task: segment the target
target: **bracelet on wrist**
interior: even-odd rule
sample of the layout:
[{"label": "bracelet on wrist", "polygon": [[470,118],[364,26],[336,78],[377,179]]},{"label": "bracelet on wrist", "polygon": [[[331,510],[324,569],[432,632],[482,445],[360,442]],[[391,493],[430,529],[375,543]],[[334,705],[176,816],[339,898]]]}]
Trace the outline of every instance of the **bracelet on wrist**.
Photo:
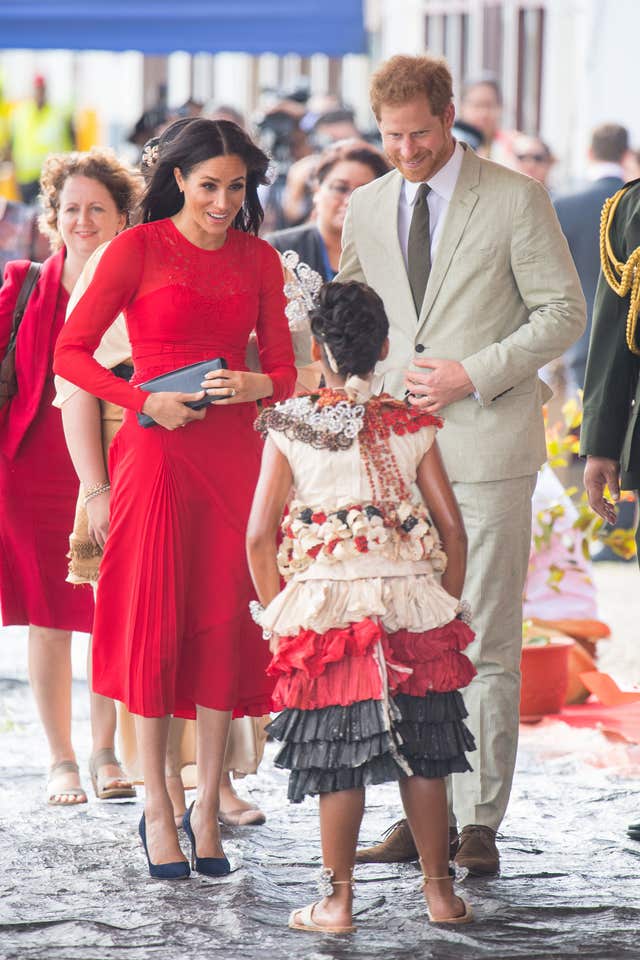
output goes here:
[{"label": "bracelet on wrist", "polygon": [[251,617],[258,626],[262,628],[262,636],[264,640],[268,641],[272,639],[273,635],[273,631],[263,627],[263,617],[265,610],[264,606],[257,600],[251,600],[249,603],[249,609]]},{"label": "bracelet on wrist", "polygon": [[460,600],[458,606],[458,610],[456,618],[469,625],[471,624],[473,615],[471,606],[466,600]]},{"label": "bracelet on wrist", "polygon": [[102,481],[93,485],[85,492],[84,501],[85,506],[92,499],[109,491],[111,486],[110,481]]},{"label": "bracelet on wrist", "polygon": [[108,479],[104,479],[95,482],[89,485],[83,485],[84,492],[85,496],[89,496],[96,491],[110,485],[110,481]]},{"label": "bracelet on wrist", "polygon": [[248,605],[250,614],[252,619],[258,626],[262,626],[262,618],[265,608],[258,600],[251,600]]}]

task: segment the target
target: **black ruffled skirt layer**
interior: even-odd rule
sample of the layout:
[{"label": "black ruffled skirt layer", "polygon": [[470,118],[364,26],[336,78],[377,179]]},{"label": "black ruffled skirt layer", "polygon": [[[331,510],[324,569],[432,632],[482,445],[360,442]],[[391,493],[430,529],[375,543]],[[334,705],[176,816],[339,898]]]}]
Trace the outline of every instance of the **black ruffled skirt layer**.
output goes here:
[{"label": "black ruffled skirt layer", "polygon": [[422,697],[398,693],[387,701],[372,699],[359,701],[347,706],[330,706],[309,710],[285,708],[267,728],[268,732],[283,744],[275,759],[276,766],[290,770],[288,797],[291,802],[301,802],[305,796],[333,792],[398,780],[413,775],[429,778],[441,778],[455,772],[462,772],[472,769],[465,754],[475,748],[474,738],[464,723],[467,713],[461,694],[457,690],[443,693],[431,692]]}]

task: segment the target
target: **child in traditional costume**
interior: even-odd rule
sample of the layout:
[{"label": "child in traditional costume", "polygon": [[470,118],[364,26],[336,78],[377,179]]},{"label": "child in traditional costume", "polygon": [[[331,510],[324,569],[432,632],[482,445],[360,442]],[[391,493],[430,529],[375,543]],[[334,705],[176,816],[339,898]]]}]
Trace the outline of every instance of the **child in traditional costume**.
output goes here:
[{"label": "child in traditional costume", "polygon": [[[440,419],[387,395],[371,396],[371,379],[375,365],[388,351],[388,323],[380,297],[362,283],[326,284],[311,315],[312,355],[322,366],[327,387],[312,395],[292,399],[263,411],[256,425],[267,439],[248,530],[249,563],[261,606],[254,610],[274,653],[269,672],[276,677],[275,703],[280,712],[269,730],[283,744],[275,764],[290,769],[289,798],[294,803],[319,793],[322,848],[321,901],[291,913],[290,928],[323,932],[352,932],[352,875],[366,785],[396,780],[421,859],[424,891],[431,922],[458,923],[471,920],[471,908],[454,893],[448,869],[448,817],[444,777],[471,769],[465,754],[475,746],[464,721],[466,711],[459,689],[469,683],[476,671],[462,651],[474,639],[459,602],[465,576],[466,540],[461,517],[434,438]],[[287,503],[279,548],[276,534]],[[280,590],[280,574],[288,583]]]}]

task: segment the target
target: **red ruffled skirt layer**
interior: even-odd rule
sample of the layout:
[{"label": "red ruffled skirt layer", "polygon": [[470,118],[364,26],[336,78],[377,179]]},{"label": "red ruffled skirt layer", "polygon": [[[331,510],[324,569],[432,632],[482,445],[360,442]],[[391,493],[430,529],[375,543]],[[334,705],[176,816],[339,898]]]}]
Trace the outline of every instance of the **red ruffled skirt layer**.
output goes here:
[{"label": "red ruffled skirt layer", "polygon": [[477,672],[463,651],[475,636],[466,624],[456,619],[441,627],[420,633],[413,633],[403,630],[387,635],[379,623],[369,618],[340,629],[332,629],[320,635],[310,630],[302,630],[295,636],[281,638],[278,650],[269,667],[269,675],[277,678],[274,694],[275,709],[292,709],[313,710],[333,706],[345,706],[369,699],[380,700],[384,698],[386,682],[389,693],[423,697],[427,694],[452,692],[468,685]]},{"label": "red ruffled skirt layer", "polygon": [[253,429],[256,410],[253,404],[208,408],[205,419],[171,432],[159,427],[142,429],[129,411],[110,451],[110,467],[113,484],[110,533],[101,566],[97,598],[93,652],[94,687],[97,692],[124,702],[131,713],[152,717],[170,714],[194,718],[197,705],[257,717],[270,712],[273,681],[265,675],[269,659],[268,647],[249,615],[248,604],[253,595],[246,559],[245,532],[261,457],[261,441]]}]

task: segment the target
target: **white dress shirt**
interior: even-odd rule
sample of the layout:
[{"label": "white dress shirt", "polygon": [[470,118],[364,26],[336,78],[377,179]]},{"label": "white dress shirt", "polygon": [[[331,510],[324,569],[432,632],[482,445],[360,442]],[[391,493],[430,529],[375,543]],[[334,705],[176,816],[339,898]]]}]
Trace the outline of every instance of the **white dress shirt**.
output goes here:
[{"label": "white dress shirt", "polygon": [[[433,264],[449,204],[453,195],[461,169],[464,153],[462,146],[457,140],[452,155],[445,165],[430,179],[426,181],[431,189],[427,196],[429,211],[431,265]],[[398,233],[405,264],[408,265],[408,241],[412,215],[420,182],[410,182],[405,179],[400,192],[398,212]],[[479,401],[478,392],[474,390],[472,395]]]},{"label": "white dress shirt", "polygon": [[[463,159],[464,151],[460,143],[456,142],[453,154],[444,166],[430,179],[426,181],[431,189],[427,196],[429,210],[431,263],[433,264],[438,244],[442,231],[447,210],[458,179]],[[408,262],[407,252],[409,233],[414,206],[420,183],[405,180],[400,191],[398,213],[398,233],[401,248],[406,266]]]}]

